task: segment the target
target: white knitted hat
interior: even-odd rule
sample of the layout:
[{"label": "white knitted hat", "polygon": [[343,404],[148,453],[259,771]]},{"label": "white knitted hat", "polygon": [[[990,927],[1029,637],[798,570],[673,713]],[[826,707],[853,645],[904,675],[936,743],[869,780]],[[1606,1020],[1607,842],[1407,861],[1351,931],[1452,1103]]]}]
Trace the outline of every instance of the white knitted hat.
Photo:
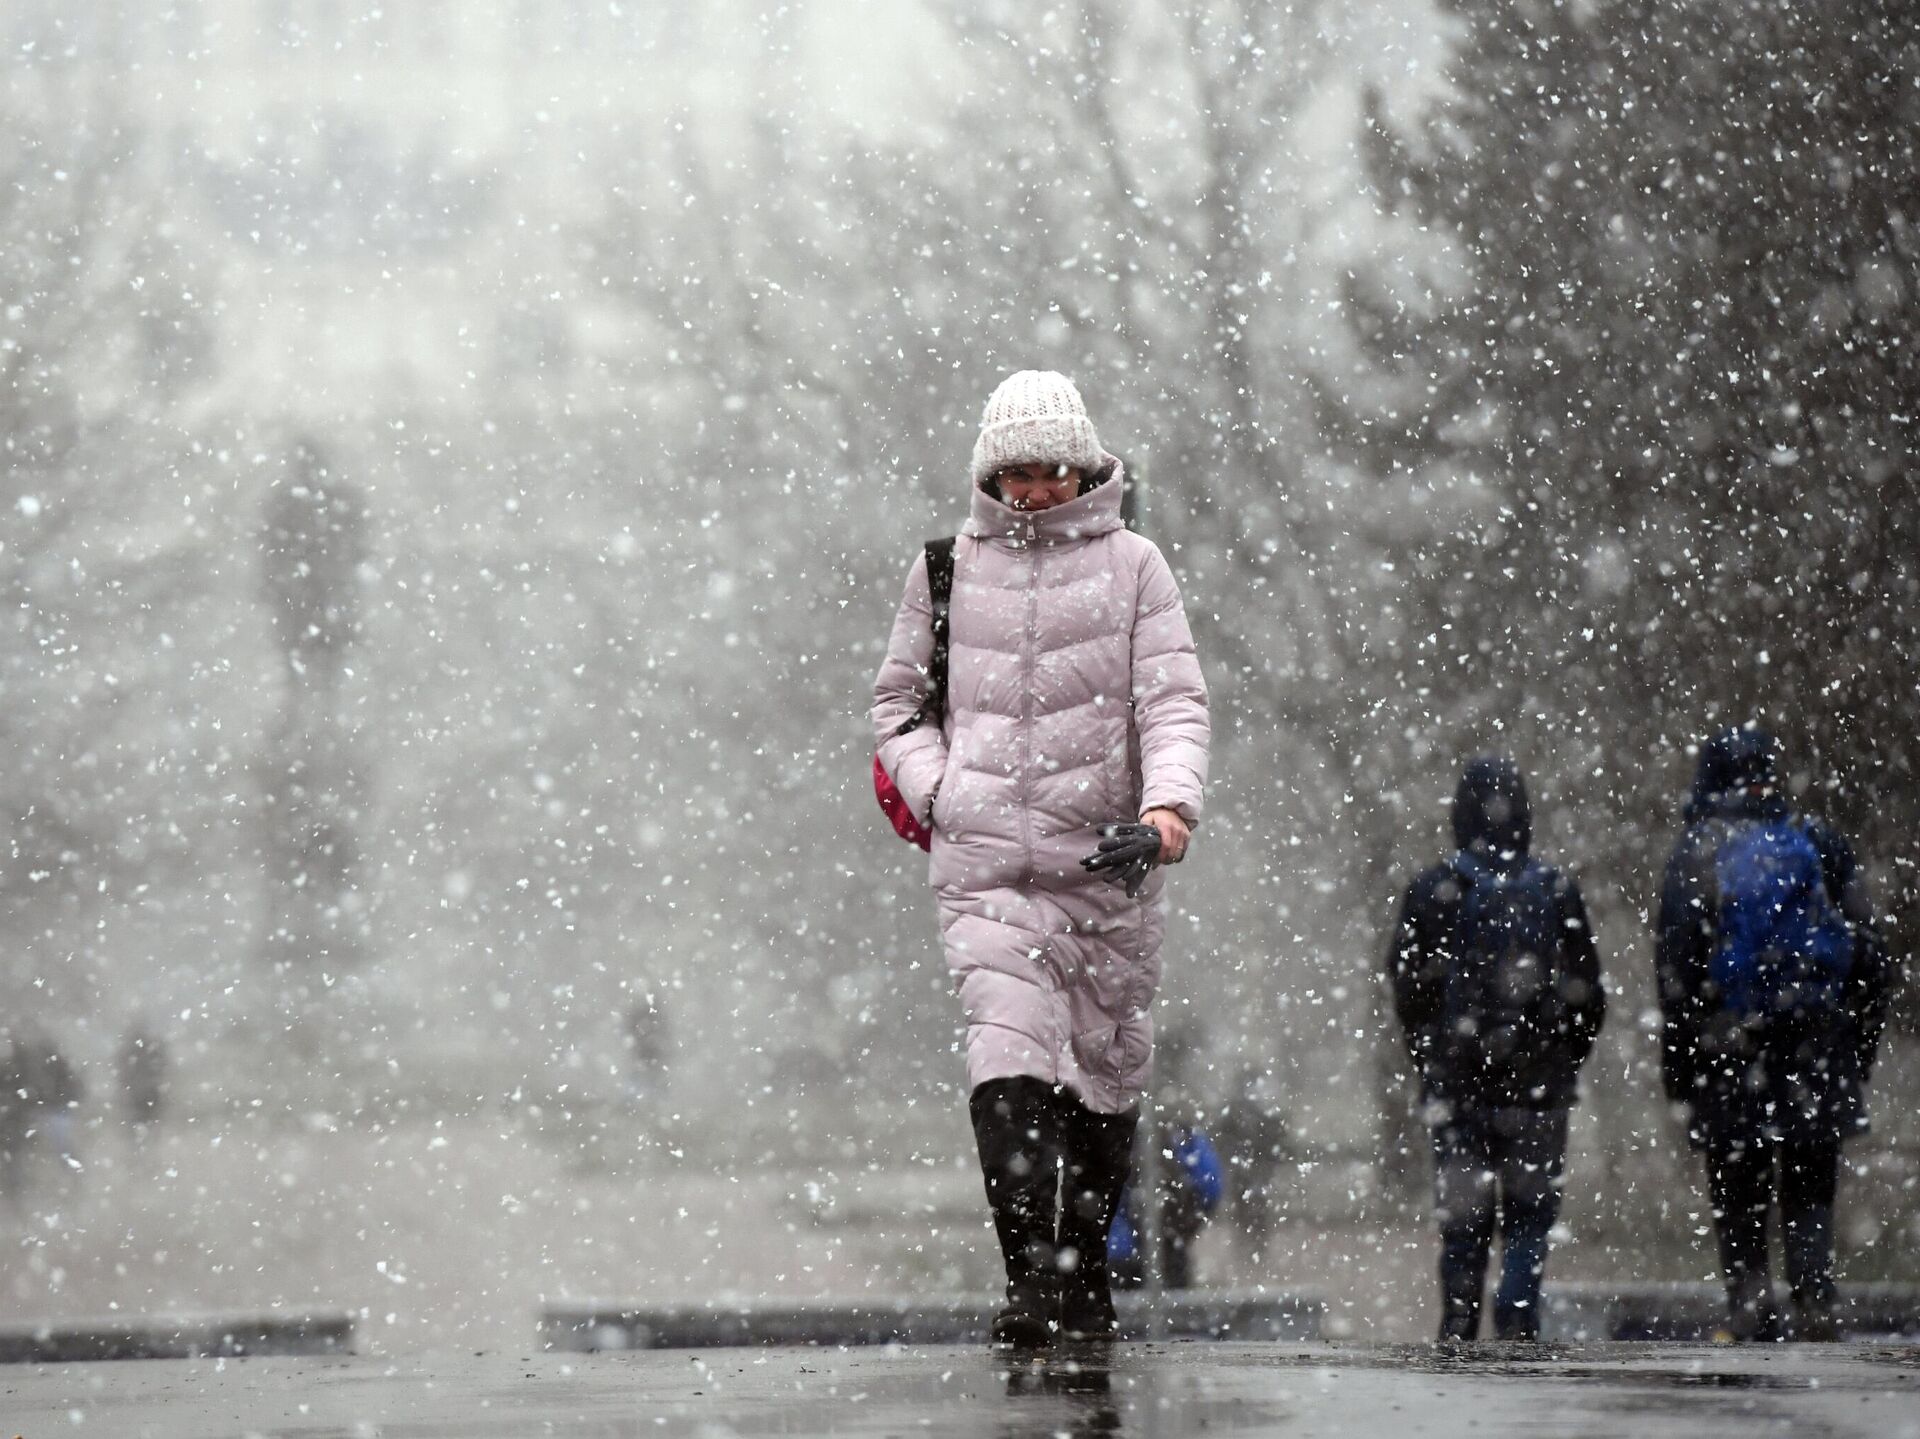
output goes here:
[{"label": "white knitted hat", "polygon": [[987,401],[972,458],[972,482],[976,487],[996,472],[1012,466],[1038,463],[1064,465],[1089,473],[1098,470],[1105,457],[1074,382],[1057,372],[1027,370],[1016,373],[1003,380]]}]

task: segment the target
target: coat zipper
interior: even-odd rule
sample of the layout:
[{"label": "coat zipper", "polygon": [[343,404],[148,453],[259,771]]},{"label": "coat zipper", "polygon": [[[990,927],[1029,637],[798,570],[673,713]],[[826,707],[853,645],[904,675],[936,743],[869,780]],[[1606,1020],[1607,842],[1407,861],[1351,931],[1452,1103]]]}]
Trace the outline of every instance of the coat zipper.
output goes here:
[{"label": "coat zipper", "polygon": [[1025,527],[1030,560],[1029,591],[1024,650],[1023,714],[1022,797],[1021,807],[1025,861],[1022,879],[1031,885],[1034,855],[1031,811],[1033,748],[1033,685],[1036,671],[1037,627],[1037,602],[1040,550],[1035,541],[1035,527],[1030,520]]},{"label": "coat zipper", "polygon": [[[1033,886],[1034,857],[1032,803],[1034,702],[1033,689],[1037,666],[1037,611],[1041,549],[1036,540],[1035,526],[1030,520],[1025,528],[1030,560],[1028,605],[1023,650],[1024,677],[1023,694],[1021,811],[1025,860],[1021,883],[1030,890]],[[1061,1024],[1053,1035],[1054,1077],[1058,1083],[1062,1061],[1071,1052],[1070,1026]],[[1042,936],[1039,959],[1044,971],[1049,949],[1048,940]]]}]

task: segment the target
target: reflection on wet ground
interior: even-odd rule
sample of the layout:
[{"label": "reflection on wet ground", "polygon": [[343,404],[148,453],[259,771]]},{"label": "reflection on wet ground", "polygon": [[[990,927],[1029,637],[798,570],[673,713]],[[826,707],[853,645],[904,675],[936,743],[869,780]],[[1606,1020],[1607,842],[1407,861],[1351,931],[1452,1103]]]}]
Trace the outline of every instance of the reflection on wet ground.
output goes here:
[{"label": "reflection on wet ground", "polygon": [[1205,1388],[1161,1384],[1170,1355],[1164,1348],[1096,1345],[1021,1361],[1004,1357],[1006,1405],[990,1431],[1007,1439],[1024,1439],[1024,1435],[1067,1436],[1082,1439],[1106,1435],[1274,1432],[1287,1418],[1286,1391],[1269,1396],[1207,1393]]},{"label": "reflection on wet ground", "polygon": [[480,1353],[400,1359],[185,1361],[31,1367],[0,1371],[0,1422],[8,1434],[95,1433],[150,1439],[484,1439],[507,1435],[606,1436],[925,1435],[996,1439],[1117,1436],[1157,1439],[1220,1434],[1445,1436],[1455,1434],[1740,1436],[1762,1432],[1920,1439],[1920,1369],[1913,1346],[1778,1346],[1735,1349],[1660,1344],[1405,1346],[1173,1343],[1077,1347],[1026,1360],[977,1348],[661,1351],[585,1356]]},{"label": "reflection on wet ground", "polygon": [[[1076,1436],[1117,1435],[1124,1432],[1123,1411],[1114,1400],[1111,1367],[1098,1361],[1089,1365],[1070,1362],[1010,1368],[1006,1376],[1006,1394],[1009,1401],[1036,1400],[1049,1405],[1062,1432]],[[1010,1403],[1005,1422],[1017,1428],[1020,1422],[1017,1406]]]}]

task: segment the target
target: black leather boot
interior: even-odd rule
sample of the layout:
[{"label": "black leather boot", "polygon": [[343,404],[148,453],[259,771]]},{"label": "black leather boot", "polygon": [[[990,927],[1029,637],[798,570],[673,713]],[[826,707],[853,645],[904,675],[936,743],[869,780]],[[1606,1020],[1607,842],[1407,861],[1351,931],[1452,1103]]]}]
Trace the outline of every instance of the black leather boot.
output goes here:
[{"label": "black leather boot", "polygon": [[1139,1116],[1137,1110],[1118,1115],[1096,1114],[1075,1104],[1064,1126],[1064,1185],[1058,1256],[1061,1272],[1060,1328],[1071,1339],[1113,1339],[1118,1329],[1107,1258],[1108,1235],[1119,1198],[1129,1176],[1132,1149]]},{"label": "black leather boot", "polygon": [[1055,1237],[1059,1149],[1058,1120],[1052,1087],[1036,1079],[1018,1078],[985,1082],[972,1093],[969,1104],[988,1199],[1006,1270],[1006,1303],[991,1325],[993,1343],[1023,1349],[1041,1348],[1052,1342],[1057,1326],[1058,1284]]}]

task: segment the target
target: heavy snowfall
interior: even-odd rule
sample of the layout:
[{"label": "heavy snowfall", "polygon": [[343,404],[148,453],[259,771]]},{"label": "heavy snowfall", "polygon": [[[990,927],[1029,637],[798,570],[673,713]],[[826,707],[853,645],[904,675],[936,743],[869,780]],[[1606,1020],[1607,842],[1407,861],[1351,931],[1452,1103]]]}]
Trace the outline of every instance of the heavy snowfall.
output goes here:
[{"label": "heavy snowfall", "polygon": [[[968,1124],[964,1034],[922,853],[899,842],[872,800],[872,684],[913,557],[964,522],[982,402],[1014,370],[1070,374],[1129,475],[1129,523],[1167,556],[1211,696],[1212,772],[1190,859],[1171,871],[1147,1125],[1208,1136],[1222,1179],[1185,1258],[1193,1286],[1324,1293],[1328,1337],[1424,1341],[1439,1318],[1427,1116],[1394,1005],[1388,956],[1402,895],[1453,844],[1448,805],[1471,756],[1508,755],[1528,777],[1534,847],[1580,880],[1608,1012],[1573,1102],[1550,1280],[1721,1282],[1706,1173],[1663,1086],[1654,924],[1704,740],[1750,722],[1778,736],[1782,793],[1850,841],[1894,965],[1914,948],[1920,853],[1916,287],[1920,285],[1920,30],[1893,0],[1759,8],[1738,0],[1058,0],[765,0],[10,0],[0,11],[0,826],[0,1314],[31,1323],[120,1314],[348,1311],[363,1353],[524,1345],[551,1303],[994,1292],[1002,1272]],[[1869,1090],[1872,1126],[1844,1148],[1834,1241],[1843,1282],[1920,1281],[1920,1006],[1896,990]]]}]

